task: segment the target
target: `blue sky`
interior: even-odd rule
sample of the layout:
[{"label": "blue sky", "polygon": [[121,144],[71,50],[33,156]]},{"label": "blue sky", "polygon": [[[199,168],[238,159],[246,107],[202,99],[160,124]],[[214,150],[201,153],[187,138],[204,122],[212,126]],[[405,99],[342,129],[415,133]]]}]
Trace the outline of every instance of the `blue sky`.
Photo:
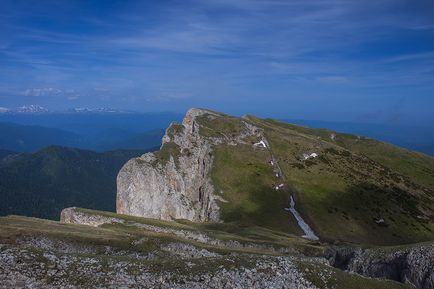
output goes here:
[{"label": "blue sky", "polygon": [[1,0],[0,8],[0,106],[11,107],[28,104],[39,104],[52,109],[64,109],[74,107],[107,107],[149,111],[183,111],[190,107],[206,107],[234,114],[254,113],[258,115],[282,118],[394,123],[410,122],[415,124],[434,123],[434,1],[415,0],[411,1],[393,0],[359,1],[325,0],[317,1],[265,0],[89,1],[60,0],[44,1]]}]

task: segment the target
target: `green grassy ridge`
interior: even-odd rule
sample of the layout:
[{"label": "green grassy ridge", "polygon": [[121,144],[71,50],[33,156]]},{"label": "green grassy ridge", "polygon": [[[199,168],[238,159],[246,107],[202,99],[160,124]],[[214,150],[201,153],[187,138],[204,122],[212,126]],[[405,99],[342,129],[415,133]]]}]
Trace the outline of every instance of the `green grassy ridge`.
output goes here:
[{"label": "green grassy ridge", "polygon": [[[288,199],[291,194],[295,196],[297,201],[297,209],[318,235],[325,241],[362,244],[390,245],[420,242],[434,239],[434,193],[432,184],[434,183],[434,158],[367,138],[334,132],[326,129],[315,129],[290,124],[270,119],[261,119],[251,116],[240,118],[222,114],[206,113],[196,118],[201,136],[207,138],[219,138],[224,142],[213,147],[213,166],[210,176],[216,191],[225,201],[219,201],[222,219],[245,227],[256,226],[298,235],[303,234],[290,213],[283,210],[288,204]],[[277,191],[272,188],[279,181],[275,176],[269,163],[271,156],[270,151],[252,147],[252,144],[259,141],[259,136],[244,137],[245,144],[232,145],[228,141],[243,134],[248,130],[246,123],[259,127],[269,142],[271,152],[277,160],[289,187]],[[167,142],[158,154],[160,161],[164,163],[172,156],[176,161],[183,152],[173,143]],[[308,160],[302,160],[303,153],[318,153],[319,157]],[[177,125],[167,130],[176,133],[182,132]],[[381,219],[386,221],[380,225],[375,222]]]},{"label": "green grassy ridge", "polygon": [[361,154],[363,154],[380,163],[400,173],[409,177],[414,181],[429,188],[434,188],[434,158],[431,156],[401,148],[382,142],[366,138],[362,138],[359,142],[351,138],[338,140],[341,145]]},{"label": "green grassy ridge", "polygon": [[[319,137],[324,141],[333,143],[356,153],[364,155],[401,174],[410,177],[416,182],[430,188],[434,188],[434,157],[421,153],[402,148],[370,138],[362,136],[358,136],[345,133],[339,133],[326,129],[311,128],[287,123],[266,118],[265,122],[282,128],[289,129],[308,135]],[[264,121],[250,115],[248,119],[258,122]],[[330,140],[331,134],[336,134],[335,141]]]},{"label": "green grassy ridge", "polygon": [[[287,206],[288,194],[295,194],[299,211],[323,240],[330,241],[385,245],[402,244],[430,240],[434,239],[433,211],[434,203],[434,193],[430,185],[434,178],[431,173],[434,169],[433,158],[367,138],[338,133],[325,129],[314,129],[289,124],[269,119],[264,120],[248,115],[244,119],[223,115],[205,115],[198,117],[199,131],[204,137],[220,137],[240,135],[245,129],[244,121],[263,129],[264,133],[270,144],[272,152],[277,159],[290,187],[286,190],[276,192],[270,188],[275,180],[268,164],[271,156],[248,145],[233,146],[222,144],[213,148],[214,164],[211,177],[217,192],[229,202],[219,202],[224,221],[247,225],[257,225],[285,232],[300,234],[299,228],[283,208]],[[301,161],[302,153],[318,152],[320,156],[316,159]],[[384,218],[387,226],[380,226],[374,221]],[[256,142],[260,139],[246,139],[247,144]],[[336,135],[335,140],[330,139],[332,133]],[[369,144],[363,152],[364,144]]]},{"label": "green grassy ridge", "polygon": [[155,158],[156,156],[156,161],[154,165],[158,162],[164,166],[164,164],[165,166],[172,156],[176,164],[178,164],[180,153],[181,155],[180,146],[173,142],[165,142],[158,151],[154,152]]},{"label": "green grassy ridge", "polygon": [[227,138],[231,136],[235,136],[241,134],[245,130],[245,126],[240,118],[224,115],[219,115],[205,114],[197,117],[196,120],[200,127],[199,132],[202,136],[209,137],[223,137]]},{"label": "green grassy ridge", "polygon": [[[297,193],[300,208],[303,214],[323,239],[344,241],[380,244],[408,243],[434,239],[432,220],[433,193],[431,189],[368,157],[364,155],[341,146],[330,139],[330,131],[326,130],[305,128],[274,121],[250,118],[254,124],[263,128],[268,139],[286,177]],[[302,152],[317,151],[321,157],[303,162],[299,160]],[[380,217],[385,217],[389,227],[385,228],[377,226],[373,220]],[[423,216],[422,220],[415,217]]]},{"label": "green grassy ridge", "polygon": [[2,243],[11,244],[15,244],[20,238],[29,237],[44,237],[73,242],[77,242],[89,245],[99,245],[103,246],[108,245],[125,248],[128,246],[129,239],[123,234],[104,228],[94,228],[89,226],[65,224],[55,221],[35,218],[11,215],[12,216],[0,217],[0,239]]},{"label": "green grassy ridge", "polygon": [[[287,190],[274,191],[274,186],[278,185],[278,179],[274,177],[274,173],[269,163],[271,156],[267,150],[255,149],[250,145],[260,140],[256,137],[247,137],[243,140],[247,143],[235,146],[224,144],[219,145],[213,148],[214,161],[211,176],[216,193],[222,196],[225,201],[220,201],[219,205],[221,209],[222,219],[226,222],[235,222],[244,226],[258,226],[300,235],[301,231],[292,215],[282,209],[287,208],[290,194]],[[200,126],[199,133],[205,137],[216,137],[227,139],[243,134],[246,130],[245,119],[224,115],[217,115],[205,114],[197,117],[197,121]]]},{"label": "green grassy ridge", "polygon": [[[306,240],[293,235],[273,230],[258,226],[250,226],[236,222],[226,223],[198,223],[185,220],[166,221],[162,220],[138,217],[101,211],[92,210],[81,208],[75,208],[76,211],[81,213],[112,218],[116,218],[124,221],[128,224],[132,224],[134,228],[134,223],[156,226],[165,229],[184,230],[204,234],[214,239],[222,241],[228,241],[233,240],[243,244],[270,245],[276,248],[292,248],[296,251],[301,252],[306,255],[321,255],[324,249],[320,243]],[[130,226],[116,225],[119,228],[124,228],[124,230],[136,230]],[[109,227],[112,225],[104,225],[101,227]],[[200,246],[204,246],[202,243]]]},{"label": "green grassy ridge", "polygon": [[[317,243],[311,243],[294,236],[284,235],[270,231],[264,231],[259,228],[251,228],[247,231],[239,230],[234,230],[230,233],[225,231],[226,225],[216,228],[217,224],[213,224],[212,229],[199,223],[191,223],[187,225],[175,222],[170,222],[120,215],[108,212],[93,211],[91,214],[114,217],[129,222],[125,224],[118,223],[106,224],[97,227],[75,224],[65,224],[54,221],[18,216],[0,217],[0,243],[6,243],[15,244],[19,238],[35,236],[39,236],[86,245],[90,245],[99,247],[110,246],[129,251],[133,249],[144,253],[150,252],[155,249],[155,244],[163,244],[174,242],[190,244],[195,246],[222,254],[227,254],[233,252],[272,255],[278,255],[277,251],[265,248],[248,246],[244,247],[234,247],[222,244],[216,245],[199,242],[170,233],[164,232],[158,232],[135,226],[131,222],[178,230],[187,230],[204,234],[212,238],[223,241],[235,241],[247,245],[251,244],[272,246],[276,250],[280,248],[289,248],[292,255],[322,256],[325,249]],[[144,245],[132,246],[133,241],[142,239],[144,236],[151,241]],[[82,209],[78,211],[89,213],[89,210]]]}]

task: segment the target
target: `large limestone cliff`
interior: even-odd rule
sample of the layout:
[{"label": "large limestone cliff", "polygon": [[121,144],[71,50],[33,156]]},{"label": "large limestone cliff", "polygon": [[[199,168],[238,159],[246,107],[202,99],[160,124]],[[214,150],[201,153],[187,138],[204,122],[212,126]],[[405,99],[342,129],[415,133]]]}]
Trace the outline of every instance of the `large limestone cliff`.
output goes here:
[{"label": "large limestone cliff", "polygon": [[218,197],[214,192],[210,176],[213,161],[212,146],[221,142],[221,138],[217,137],[211,138],[204,137],[198,132],[201,128],[197,120],[198,116],[206,115],[212,117],[219,114],[206,110],[198,109],[190,109],[181,124],[173,124],[166,130],[160,151],[145,154],[140,157],[132,159],[124,165],[117,177],[117,213],[168,220],[177,219],[187,219],[193,221],[220,221],[219,208],[216,201]]}]

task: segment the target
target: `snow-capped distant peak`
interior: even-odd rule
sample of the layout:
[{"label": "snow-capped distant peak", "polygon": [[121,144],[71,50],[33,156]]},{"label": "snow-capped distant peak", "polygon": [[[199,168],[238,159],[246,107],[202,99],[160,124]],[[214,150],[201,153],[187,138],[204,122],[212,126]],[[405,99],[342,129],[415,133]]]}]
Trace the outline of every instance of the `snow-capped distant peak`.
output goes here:
[{"label": "snow-capped distant peak", "polygon": [[108,108],[85,108],[87,107],[79,108],[75,108],[66,110],[56,111],[51,111],[39,105],[33,105],[27,105],[19,107],[12,109],[4,107],[0,107],[0,114],[31,114],[54,113],[76,113],[80,114],[85,113],[96,113],[100,114],[117,113],[134,113],[134,111],[123,110]]},{"label": "snow-capped distant peak", "polygon": [[48,109],[45,108],[39,105],[29,105],[27,106],[23,106],[19,107],[14,111],[17,113],[43,113],[48,112]]},{"label": "snow-capped distant peak", "polygon": [[71,110],[71,112],[80,113],[123,113],[127,111],[125,111],[116,109],[106,108],[89,108],[83,107],[85,108],[75,108]]}]

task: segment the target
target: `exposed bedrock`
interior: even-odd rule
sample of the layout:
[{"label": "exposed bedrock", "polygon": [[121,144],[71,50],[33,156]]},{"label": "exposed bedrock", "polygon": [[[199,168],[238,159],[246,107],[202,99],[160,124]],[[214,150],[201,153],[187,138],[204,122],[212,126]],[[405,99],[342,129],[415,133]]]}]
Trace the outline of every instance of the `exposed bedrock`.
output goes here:
[{"label": "exposed bedrock", "polygon": [[66,208],[61,211],[60,220],[61,223],[72,224],[78,224],[92,226],[97,227],[103,224],[112,223],[125,223],[122,219],[111,217],[101,216],[103,215],[90,214],[79,211],[76,207],[69,207],[71,208]]},{"label": "exposed bedrock", "polygon": [[213,161],[211,140],[199,136],[199,126],[196,121],[197,117],[206,113],[213,114],[209,111],[198,109],[190,109],[181,124],[172,124],[166,131],[160,151],[153,153],[147,153],[140,157],[132,159],[126,163],[119,173],[117,180],[117,213],[168,220],[177,219],[187,219],[193,221],[219,221],[219,210],[211,181],[209,176]]},{"label": "exposed bedrock", "polygon": [[411,283],[419,289],[430,289],[434,288],[434,273],[433,269],[434,259],[434,244],[423,244],[409,247],[398,248],[364,249],[356,249],[348,247],[334,247],[329,249],[327,256],[331,265],[335,267],[369,277],[384,278],[406,283]]}]

